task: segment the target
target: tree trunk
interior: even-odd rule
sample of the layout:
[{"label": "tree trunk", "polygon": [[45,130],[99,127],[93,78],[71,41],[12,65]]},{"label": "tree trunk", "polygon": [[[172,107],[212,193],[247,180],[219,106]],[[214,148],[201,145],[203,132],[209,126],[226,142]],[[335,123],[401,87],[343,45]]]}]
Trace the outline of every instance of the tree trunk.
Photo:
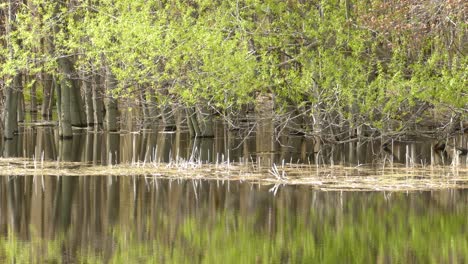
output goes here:
[{"label": "tree trunk", "polygon": [[197,112],[197,117],[201,135],[198,136],[205,137],[213,137],[214,135],[213,115],[212,114],[210,110],[205,107],[200,107]]},{"label": "tree trunk", "polygon": [[175,120],[172,109],[171,105],[169,103],[163,106],[162,107],[163,121],[165,128],[166,131],[172,131],[176,130]]},{"label": "tree trunk", "polygon": [[[10,84],[8,84],[5,95],[4,124],[4,139],[9,140],[13,139],[14,135],[18,130],[18,92],[21,88],[22,77],[18,69]],[[20,5],[19,1],[14,1],[10,0],[8,6],[8,17],[6,17],[7,22],[6,25],[6,33],[10,34],[11,32],[15,30],[16,15],[16,11],[19,5]],[[7,45],[9,52],[9,57],[14,58],[15,52],[13,48],[13,43],[7,39]]]},{"label": "tree trunk", "polygon": [[103,121],[103,106],[101,92],[100,87],[101,83],[101,79],[99,75],[97,74],[96,74],[93,79],[92,86],[92,99],[94,114],[93,112],[93,117],[95,128],[97,128],[102,125]]},{"label": "tree trunk", "polygon": [[43,95],[43,99],[41,107],[41,116],[42,116],[44,120],[49,120],[52,116],[52,107],[51,107],[53,99],[52,92],[53,94],[53,80],[51,75],[43,73],[42,75]]},{"label": "tree trunk", "polygon": [[[32,80],[32,84],[30,90],[30,112],[33,113],[37,113],[37,91],[36,93],[37,86],[37,82],[36,80]],[[31,81],[32,77],[34,78],[35,76],[30,76],[30,80],[28,81]]]},{"label": "tree trunk", "polygon": [[[85,113],[80,91],[80,88],[76,80],[70,79],[72,89],[70,91],[70,108],[71,120],[72,126],[79,127],[85,127],[86,120]],[[76,73],[75,72],[75,70],[70,60],[67,60],[69,64],[70,68],[70,74]]]},{"label": "tree trunk", "polygon": [[92,90],[92,86],[90,82],[88,80],[84,79],[83,81],[83,85],[85,98],[85,104],[86,118],[87,126],[90,127],[94,126],[94,112],[93,105]]},{"label": "tree trunk", "polygon": [[200,128],[198,122],[194,109],[190,107],[189,106],[186,110],[187,122],[189,128],[190,136],[193,137],[199,137],[201,134]]},{"label": "tree trunk", "polygon": [[[3,134],[4,122],[5,113],[4,109],[5,105],[5,101],[4,100],[0,100],[0,109],[4,110],[0,113],[0,120],[2,120],[2,123],[0,127],[0,134]],[[3,82],[1,83],[0,84],[0,98],[5,98],[4,95],[5,91],[6,93],[6,88]]]},{"label": "tree trunk", "polygon": [[57,95],[56,105],[59,124],[59,134],[60,136],[62,135],[62,131],[61,114],[61,109],[62,95],[61,86],[59,82],[54,78],[53,83],[55,85],[53,85],[56,91]]},{"label": "tree trunk", "polygon": [[162,84],[161,95],[167,97],[168,97],[163,105],[161,105],[161,112],[163,121],[165,128],[166,131],[172,131],[176,130],[175,120],[169,98],[169,94],[168,89],[169,84],[165,83]]},{"label": "tree trunk", "polygon": [[148,105],[149,110],[149,116],[151,125],[150,126],[153,130],[157,129],[158,125],[158,115],[156,98],[154,89],[149,88],[149,107]]},{"label": "tree trunk", "polygon": [[272,94],[268,94],[266,95],[261,95],[257,96],[255,109],[257,126],[256,133],[256,143],[257,161],[258,165],[263,166],[271,166],[274,161],[276,148],[275,130],[274,119],[274,99]]},{"label": "tree trunk", "polygon": [[150,123],[149,116],[150,115],[149,111],[148,106],[145,89],[144,88],[140,86],[139,88],[140,102],[142,112],[143,116],[143,128],[147,129],[148,128],[150,127]]},{"label": "tree trunk", "polygon": [[17,95],[17,106],[18,104],[17,113],[17,122],[19,123],[23,123],[25,120],[25,104],[23,90],[22,84],[19,88],[18,86]]},{"label": "tree trunk", "polygon": [[114,97],[113,92],[116,86],[116,81],[109,67],[106,72],[106,84],[107,94],[105,102],[106,110],[106,127],[108,131],[114,132],[118,131],[117,117],[118,113],[118,106],[117,101]]},{"label": "tree trunk", "polygon": [[72,138],[72,126],[84,127],[84,121],[83,120],[84,114],[80,91],[75,81],[71,77],[75,72],[72,62],[67,57],[62,57],[58,59],[60,69],[62,74],[60,83],[61,89],[60,88],[61,93],[60,98],[61,98],[60,107],[60,120],[58,121],[62,123],[62,138],[67,139]]},{"label": "tree trunk", "polygon": [[59,121],[61,129],[61,138],[66,139],[72,139],[72,122],[70,109],[71,105],[71,101],[70,99],[71,95],[71,91],[73,88],[73,83],[71,79],[72,70],[71,67],[71,63],[68,58],[63,57],[58,59],[59,65],[62,72],[60,83],[61,84],[56,86],[60,88],[57,90],[57,94],[61,101],[57,103],[60,110]]},{"label": "tree trunk", "polygon": [[[61,133],[60,137],[63,139],[72,139],[73,136],[72,131],[71,117],[70,108],[70,100],[72,85],[70,80],[66,78],[62,77],[63,78],[60,83],[61,84],[56,86],[60,88],[60,100],[59,104],[60,108],[59,123],[60,123]],[[59,92],[59,90],[56,91]]]},{"label": "tree trunk", "polygon": [[4,140],[11,140],[18,131],[18,91],[21,86],[21,75],[17,74],[14,78],[11,84],[8,84],[5,96],[4,124]]}]

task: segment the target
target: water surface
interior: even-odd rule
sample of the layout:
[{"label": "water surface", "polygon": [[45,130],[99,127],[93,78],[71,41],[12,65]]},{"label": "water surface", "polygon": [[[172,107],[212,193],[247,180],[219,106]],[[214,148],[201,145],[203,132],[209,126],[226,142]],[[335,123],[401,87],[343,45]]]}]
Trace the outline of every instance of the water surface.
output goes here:
[{"label": "water surface", "polygon": [[[435,140],[421,139],[403,139],[384,145],[382,141],[353,142],[337,145],[328,145],[313,139],[287,133],[277,137],[272,124],[265,124],[242,131],[234,131],[217,124],[214,138],[191,139],[186,131],[169,132],[140,130],[136,132],[108,133],[75,129],[73,140],[60,140],[55,127],[22,126],[19,136],[2,143],[3,157],[23,157],[32,159],[35,163],[15,160],[2,163],[2,170],[13,168],[16,176],[0,176],[0,263],[468,263],[468,190],[466,186],[466,156],[454,159],[453,153],[441,153],[434,151]],[[125,163],[137,168],[142,163],[173,163],[174,160],[200,164],[199,171],[228,161],[255,167],[256,171],[268,173],[277,164],[281,172],[284,164],[289,168],[317,167],[318,181],[335,181],[346,185],[342,190],[355,188],[347,180],[367,181],[366,190],[382,187],[382,180],[388,177],[379,171],[389,165],[392,179],[404,185],[420,179],[434,185],[431,189],[456,188],[434,191],[392,192],[328,191],[318,190],[319,186],[267,185],[231,180],[171,180],[152,177],[122,176],[68,176],[62,175],[81,175],[81,170],[66,174],[69,166],[105,171],[103,165]],[[42,176],[44,169],[26,173],[26,167],[41,167],[41,160],[50,161],[48,170],[61,167],[54,176]],[[450,140],[452,145],[467,147],[467,135],[460,135]],[[286,176],[293,178],[295,172],[304,176],[309,171],[289,169]],[[428,165],[450,165],[456,162],[457,166],[442,167],[432,171]],[[337,168],[346,174],[339,177],[329,168]],[[422,167],[427,170],[414,170],[411,166]],[[176,178],[177,170],[172,170],[171,178]],[[59,163],[54,161],[71,161],[80,163]],[[193,172],[186,168],[184,177]],[[347,177],[350,171],[355,178]]]},{"label": "water surface", "polygon": [[269,186],[238,182],[161,180],[139,177],[0,177],[0,262],[5,263],[375,263],[466,263],[468,259],[468,190],[452,190],[425,192],[326,192],[314,190],[306,186],[281,186],[274,196]]},{"label": "water surface", "polygon": [[[20,134],[13,139],[2,143],[2,151],[3,157],[22,157],[34,159],[56,160],[80,162],[84,162],[96,165],[107,164],[145,162],[168,162],[180,158],[205,163],[217,163],[228,160],[232,162],[254,162],[261,166],[271,167],[272,164],[291,163],[357,166],[364,164],[376,164],[437,165],[452,165],[454,161],[454,155],[453,151],[442,152],[434,150],[434,146],[438,141],[425,138],[409,138],[383,142],[379,140],[365,140],[333,145],[321,142],[316,139],[287,133],[277,137],[274,131],[252,127],[253,132],[235,131],[229,129],[221,123],[217,124],[214,138],[191,138],[187,131],[166,132],[163,127],[158,130],[141,130],[134,132],[127,130],[117,133],[96,132],[83,129],[75,129],[72,140],[59,140],[57,129],[53,127],[40,127],[32,126],[20,127]],[[468,134],[460,134],[451,139],[447,144],[459,147],[468,148]],[[457,164],[466,167],[468,158],[465,154],[455,160]]]}]

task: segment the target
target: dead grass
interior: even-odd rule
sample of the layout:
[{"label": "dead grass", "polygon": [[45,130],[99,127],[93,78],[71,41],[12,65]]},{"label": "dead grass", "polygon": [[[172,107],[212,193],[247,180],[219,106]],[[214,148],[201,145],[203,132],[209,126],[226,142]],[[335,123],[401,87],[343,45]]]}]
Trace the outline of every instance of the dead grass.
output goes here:
[{"label": "dead grass", "polygon": [[92,166],[84,163],[37,161],[20,158],[0,159],[0,176],[7,176],[143,176],[147,178],[157,178],[203,180],[244,181],[273,185],[272,192],[276,192],[280,185],[308,185],[313,188],[325,190],[356,191],[412,191],[450,189],[468,189],[468,167],[440,166],[387,166],[377,165],[367,166],[363,165],[351,167],[341,166],[323,166],[296,164],[284,164],[280,166],[274,165],[270,168],[262,168],[253,163],[235,163],[203,164],[196,162],[185,161],[180,159],[169,163],[144,163],[124,164],[112,166]]}]

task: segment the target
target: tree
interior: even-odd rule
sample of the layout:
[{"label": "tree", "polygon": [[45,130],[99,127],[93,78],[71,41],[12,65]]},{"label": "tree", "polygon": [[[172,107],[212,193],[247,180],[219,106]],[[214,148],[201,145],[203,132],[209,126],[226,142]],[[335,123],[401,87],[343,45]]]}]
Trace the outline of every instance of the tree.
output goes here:
[{"label": "tree", "polygon": [[[63,1],[59,4],[31,0],[16,11],[20,19],[13,23],[2,21],[3,25],[11,25],[2,39],[2,49],[12,51],[2,57],[1,75],[9,87],[14,87],[16,73],[43,74],[44,95],[54,79],[62,137],[71,137],[71,127],[102,123],[105,118],[109,130],[118,130],[118,106],[142,112],[144,127],[154,127],[160,117],[171,130],[178,120],[184,120],[195,136],[213,136],[212,121],[219,116],[232,126],[237,126],[236,119],[262,104],[255,98],[269,98],[273,101],[274,121],[278,129],[285,127],[324,142],[337,143],[378,137],[384,138],[419,132],[419,126],[446,127],[444,134],[451,134],[467,116],[466,75],[468,63],[464,43],[466,32],[465,20],[466,6],[460,1],[366,1],[338,0],[326,1],[278,0],[256,1],[251,0],[227,1],[147,1],[141,0]],[[15,89],[5,89],[7,107],[16,106]],[[81,88],[85,94],[86,112],[81,101]],[[15,131],[8,126],[9,136]],[[177,122],[179,130],[184,124]]]}]

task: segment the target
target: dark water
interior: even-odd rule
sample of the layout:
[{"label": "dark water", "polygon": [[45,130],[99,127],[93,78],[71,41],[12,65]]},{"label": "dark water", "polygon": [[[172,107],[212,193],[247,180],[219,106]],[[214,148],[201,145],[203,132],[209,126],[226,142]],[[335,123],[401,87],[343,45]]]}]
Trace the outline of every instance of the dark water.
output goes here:
[{"label": "dark water", "polygon": [[[328,145],[313,139],[301,136],[288,134],[276,137],[272,130],[258,129],[250,133],[229,130],[221,124],[217,124],[215,132],[215,137],[194,139],[189,136],[188,132],[180,132],[146,131],[117,133],[113,134],[83,130],[75,130],[73,140],[59,140],[57,129],[53,127],[21,127],[20,133],[14,140],[3,142],[1,147],[3,156],[33,158],[37,159],[87,162],[93,164],[148,162],[154,161],[167,162],[178,158],[200,161],[206,163],[214,163],[229,159],[232,162],[253,162],[270,167],[272,163],[290,163],[333,164],[350,165],[384,163],[451,165],[454,154],[450,151],[442,153],[434,150],[434,145],[438,142],[424,138],[403,139],[399,141],[390,141],[384,146],[381,141],[352,142],[338,145]],[[460,135],[452,139],[448,143],[454,146],[468,148],[468,135]],[[457,164],[466,166],[468,158],[465,154],[457,159]]]},{"label": "dark water", "polygon": [[139,177],[0,177],[0,263],[7,263],[468,263],[468,190],[451,190],[432,192],[401,193],[365,192],[324,192],[313,190],[308,187],[282,186],[274,196],[268,187],[237,182],[179,181],[157,180]]}]

